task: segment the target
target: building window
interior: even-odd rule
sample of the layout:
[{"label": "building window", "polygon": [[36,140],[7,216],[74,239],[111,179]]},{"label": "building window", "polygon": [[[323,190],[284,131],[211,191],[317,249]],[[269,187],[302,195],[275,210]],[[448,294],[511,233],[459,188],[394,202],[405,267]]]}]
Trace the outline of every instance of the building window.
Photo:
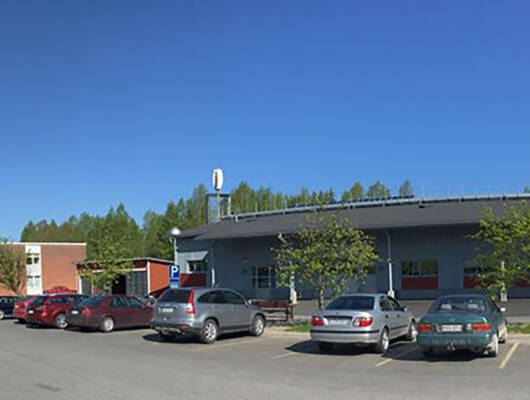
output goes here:
[{"label": "building window", "polygon": [[187,261],[188,265],[188,269],[190,273],[201,272],[207,272],[207,261],[204,259],[200,260],[189,260]]},{"label": "building window", "polygon": [[473,276],[475,276],[481,273],[486,271],[486,268],[482,266],[475,264],[477,263],[473,260],[466,260],[464,263],[464,275]]},{"label": "building window", "polygon": [[144,271],[133,271],[126,275],[126,291],[127,295],[132,296],[137,296],[141,297],[146,295],[148,291],[147,284],[147,273]]},{"label": "building window", "polygon": [[276,283],[275,266],[270,266],[258,267],[254,266],[252,269],[252,287],[261,289],[276,288]]},{"label": "building window", "polygon": [[421,260],[417,261],[402,261],[402,276],[407,277],[429,277],[438,276],[438,264],[437,260]]}]

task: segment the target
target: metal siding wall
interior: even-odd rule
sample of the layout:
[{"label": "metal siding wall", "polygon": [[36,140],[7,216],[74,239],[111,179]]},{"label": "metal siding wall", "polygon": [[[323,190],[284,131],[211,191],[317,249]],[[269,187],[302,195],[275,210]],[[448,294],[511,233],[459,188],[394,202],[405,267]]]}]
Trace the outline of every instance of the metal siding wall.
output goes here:
[{"label": "metal siding wall", "polygon": [[[441,294],[458,293],[473,293],[474,289],[463,289],[463,268],[465,260],[472,259],[477,244],[466,237],[475,230],[474,226],[445,226],[426,228],[411,228],[390,230],[392,241],[393,284],[399,298],[414,299],[434,298]],[[273,255],[270,249],[278,243],[274,237],[265,238],[252,238],[221,240],[215,242],[213,255],[216,272],[216,280],[219,285],[235,289],[250,298],[288,298],[288,288],[264,289],[252,289],[252,266],[264,266],[274,264]],[[423,260],[436,259],[438,263],[439,288],[435,290],[401,290],[401,261]],[[368,232],[376,237],[376,245],[380,260],[375,270],[375,274],[368,277],[364,285],[360,288],[361,292],[384,292],[388,290],[387,244],[384,231]],[[210,250],[210,242],[202,242],[188,239],[179,241],[179,264],[197,255]],[[509,291],[510,296],[523,297],[530,297],[530,288],[516,288]],[[296,290],[302,293],[301,300],[315,295],[312,290],[298,286]],[[352,281],[348,287],[348,291],[353,292],[360,289]],[[209,258],[209,268],[211,263]]]}]

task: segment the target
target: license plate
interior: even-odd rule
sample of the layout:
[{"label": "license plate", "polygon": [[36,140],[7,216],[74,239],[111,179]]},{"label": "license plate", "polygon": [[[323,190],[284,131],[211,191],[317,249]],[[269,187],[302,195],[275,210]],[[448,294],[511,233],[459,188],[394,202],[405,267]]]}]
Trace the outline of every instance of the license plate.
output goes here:
[{"label": "license plate", "polygon": [[351,322],[347,319],[343,319],[331,318],[332,319],[328,319],[329,324],[332,325],[348,325],[349,322]]},{"label": "license plate", "polygon": [[173,308],[162,308],[161,311],[163,313],[171,313],[173,312]]},{"label": "license plate", "polygon": [[442,332],[446,332],[450,333],[457,332],[462,332],[462,325],[442,325],[441,328]]},{"label": "license plate", "polygon": [[34,314],[34,311],[33,310],[29,310],[28,313],[29,314]]},{"label": "license plate", "polygon": [[79,311],[77,310],[72,310],[71,314],[74,315],[78,315],[79,313]]}]

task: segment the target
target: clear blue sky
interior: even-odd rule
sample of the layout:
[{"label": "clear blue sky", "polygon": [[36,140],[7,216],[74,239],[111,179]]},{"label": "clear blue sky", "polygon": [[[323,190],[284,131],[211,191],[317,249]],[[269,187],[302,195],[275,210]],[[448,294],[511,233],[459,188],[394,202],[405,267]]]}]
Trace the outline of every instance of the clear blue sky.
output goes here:
[{"label": "clear blue sky", "polygon": [[526,1],[331,1],[95,1],[35,1],[3,0],[0,4],[0,166],[3,176],[0,195],[0,233],[17,239],[26,221],[54,218],[59,221],[79,212],[104,213],[121,200],[140,223],[145,210],[163,211],[168,200],[188,195],[198,182],[209,183],[212,167],[224,167],[228,190],[242,180],[291,193],[306,185],[313,189],[333,187],[338,193],[359,179],[365,186],[378,179],[396,188],[406,177],[415,185],[530,184],[530,3]]}]

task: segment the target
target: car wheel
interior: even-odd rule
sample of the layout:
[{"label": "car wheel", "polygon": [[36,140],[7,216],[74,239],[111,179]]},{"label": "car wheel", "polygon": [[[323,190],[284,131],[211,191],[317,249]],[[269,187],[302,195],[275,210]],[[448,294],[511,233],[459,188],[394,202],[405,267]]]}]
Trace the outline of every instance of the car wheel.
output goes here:
[{"label": "car wheel", "polygon": [[407,336],[407,340],[412,341],[410,342],[415,342],[417,338],[417,327],[415,321],[411,321],[410,325],[409,326]]},{"label": "car wheel", "polygon": [[492,337],[492,339],[489,348],[486,350],[486,354],[490,357],[497,357],[499,352],[499,339],[497,333],[495,333]]},{"label": "car wheel", "polygon": [[424,348],[423,347],[422,352],[424,356],[424,357],[428,358],[432,358],[434,355],[434,349],[430,348]]},{"label": "car wheel", "polygon": [[253,318],[250,330],[250,334],[253,336],[260,336],[263,334],[265,327],[265,321],[263,317],[259,315],[258,315]]},{"label": "car wheel", "polygon": [[381,333],[379,340],[375,347],[375,351],[380,354],[385,354],[388,350],[390,342],[389,336],[387,328],[384,328]]},{"label": "car wheel", "polygon": [[205,344],[211,344],[215,342],[218,336],[218,326],[214,319],[209,319],[207,320],[206,320],[201,330],[200,335],[200,341]]},{"label": "car wheel", "polygon": [[68,325],[67,321],[66,320],[66,315],[63,313],[59,313],[54,319],[54,326],[59,329],[65,329]]},{"label": "car wheel", "polygon": [[25,324],[25,320],[20,318],[18,318],[17,321],[19,324]]},{"label": "car wheel", "polygon": [[327,342],[318,341],[317,343],[320,351],[323,352],[327,352],[325,353],[332,351],[333,347],[333,343]]},{"label": "car wheel", "polygon": [[104,333],[108,333],[114,330],[114,325],[115,324],[113,318],[109,317],[105,317],[100,324],[100,330]]},{"label": "car wheel", "polygon": [[5,314],[1,309],[0,311],[0,320],[3,320],[5,316]]}]

